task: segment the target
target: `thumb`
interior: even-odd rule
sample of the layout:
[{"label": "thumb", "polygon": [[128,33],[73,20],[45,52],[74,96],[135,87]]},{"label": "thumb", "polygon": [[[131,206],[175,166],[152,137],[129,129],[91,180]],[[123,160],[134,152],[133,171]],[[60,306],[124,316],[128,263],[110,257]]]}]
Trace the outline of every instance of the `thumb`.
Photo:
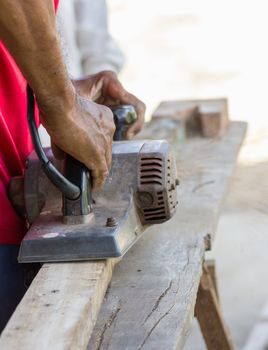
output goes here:
[{"label": "thumb", "polygon": [[122,85],[117,79],[111,79],[108,83],[106,87],[105,95],[112,99],[121,101],[128,93],[127,92]]}]

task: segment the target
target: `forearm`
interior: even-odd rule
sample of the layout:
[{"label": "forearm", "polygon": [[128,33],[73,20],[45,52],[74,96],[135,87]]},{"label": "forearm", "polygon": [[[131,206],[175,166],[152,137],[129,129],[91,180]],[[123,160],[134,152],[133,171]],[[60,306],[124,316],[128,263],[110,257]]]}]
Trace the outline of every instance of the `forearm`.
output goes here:
[{"label": "forearm", "polygon": [[0,0],[0,37],[12,55],[20,69],[34,91],[41,108],[48,109],[53,105],[59,104],[59,108],[62,108],[61,104],[72,103],[73,93],[73,87],[66,70],[62,56],[55,21],[54,5],[52,0]]}]

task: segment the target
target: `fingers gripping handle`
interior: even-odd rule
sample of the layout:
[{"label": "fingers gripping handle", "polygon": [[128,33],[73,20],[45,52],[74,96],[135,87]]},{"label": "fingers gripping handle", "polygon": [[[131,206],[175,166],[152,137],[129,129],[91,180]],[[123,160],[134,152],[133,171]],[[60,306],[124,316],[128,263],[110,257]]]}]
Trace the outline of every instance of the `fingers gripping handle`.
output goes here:
[{"label": "fingers gripping handle", "polygon": [[[92,198],[91,195],[91,181],[88,169],[80,162],[69,155],[65,155],[64,175],[60,173],[48,159],[42,147],[39,137],[37,127],[35,122],[34,113],[35,102],[33,93],[29,85],[27,87],[28,109],[28,122],[31,135],[35,150],[42,165],[43,170],[52,183],[63,193],[63,214],[64,218],[71,218],[78,217],[80,218],[88,215],[91,211]],[[69,219],[65,222],[68,223],[73,220]]]},{"label": "fingers gripping handle", "polygon": [[[63,202],[64,223],[71,224],[84,222],[84,218],[89,216],[92,209],[91,181],[90,174],[87,168],[81,163],[69,155],[66,155],[65,160],[65,169],[64,174],[69,181],[80,188],[81,193],[80,197],[75,200],[71,200],[64,195]],[[114,140],[125,140],[128,127],[134,123],[137,119],[136,111],[132,105],[121,106],[113,107],[112,110],[116,127],[114,138]]]},{"label": "fingers gripping handle", "polygon": [[83,164],[71,156],[66,154],[64,162],[64,174],[66,178],[80,189],[80,196],[75,199],[71,199],[64,195],[63,196],[63,209],[64,223],[71,224],[76,224],[84,222],[84,217],[88,215],[92,210],[91,178],[89,171]]},{"label": "fingers gripping handle", "polygon": [[[42,147],[39,137],[37,127],[35,122],[34,113],[35,102],[33,93],[31,88],[27,85],[28,111],[28,122],[31,135],[35,150],[42,164],[43,169],[49,179],[63,194],[63,214],[65,218],[71,218],[76,216],[80,217],[87,216],[91,211],[92,204],[91,189],[91,180],[89,171],[83,164],[69,155],[65,155],[65,165],[64,176],[59,172],[48,159]],[[111,107],[113,113],[116,129],[114,136],[114,140],[125,140],[128,128],[137,120],[137,115],[133,106],[129,105]]]},{"label": "fingers gripping handle", "polygon": [[79,197],[81,192],[79,187],[72,183],[57,170],[49,160],[46,155],[42,147],[39,136],[35,120],[34,112],[35,108],[35,101],[34,96],[32,90],[28,84],[27,91],[28,109],[27,113],[28,123],[30,131],[33,144],[37,155],[42,165],[43,170],[52,183],[66,196],[71,199],[75,199]]}]

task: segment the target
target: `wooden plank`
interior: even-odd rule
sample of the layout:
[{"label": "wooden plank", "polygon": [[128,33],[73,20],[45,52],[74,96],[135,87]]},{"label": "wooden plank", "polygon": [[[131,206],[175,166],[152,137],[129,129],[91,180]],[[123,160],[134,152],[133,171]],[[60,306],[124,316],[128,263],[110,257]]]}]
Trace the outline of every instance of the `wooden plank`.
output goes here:
[{"label": "wooden plank", "polygon": [[213,281],[211,277],[208,269],[204,263],[203,273],[200,282],[198,290],[196,303],[195,308],[195,314],[197,318],[203,336],[207,346],[207,350],[234,350],[233,344],[230,338],[230,334],[224,321],[220,308],[216,292]]},{"label": "wooden plank", "polygon": [[222,202],[236,162],[236,157],[247,128],[245,123],[236,122],[231,124],[228,132],[222,139],[210,140],[197,138],[187,142],[180,150],[178,162],[179,176],[181,183],[179,192],[180,206],[174,218],[165,224],[151,228],[116,267],[110,287],[107,293],[95,328],[87,350],[118,350],[181,349],[186,339],[194,312],[194,308],[206,246],[215,231]]},{"label": "wooden plank", "polygon": [[103,298],[112,275],[112,271],[115,261],[111,259],[106,261],[92,262],[66,263],[46,264],[42,267],[22,301],[19,305],[1,336],[0,341],[0,350],[29,350],[36,349],[41,350],[54,349],[84,349],[86,346],[96,320]]},{"label": "wooden plank", "polygon": [[177,127],[183,128],[186,135],[199,134],[208,138],[212,138],[222,136],[226,131],[229,123],[228,110],[228,103],[226,98],[216,98],[212,99],[183,100],[167,101],[161,102],[153,114],[152,120],[159,120],[169,118],[178,123]]},{"label": "wooden plank", "polygon": [[244,347],[243,346],[243,350],[267,350],[268,348],[268,302],[265,306],[258,322],[253,328],[248,338]]},{"label": "wooden plank", "polygon": [[218,288],[217,278],[216,267],[215,259],[206,259],[206,261],[204,263],[205,266],[208,270],[210,277],[211,277],[215,292],[216,292],[217,299],[219,304],[220,304]]},{"label": "wooden plank", "polygon": [[[163,226],[161,235],[161,226],[152,228],[129,253],[124,260],[127,264],[120,264],[117,271],[125,271],[125,281],[118,279],[118,273],[111,290],[119,283],[124,286],[124,297],[130,296],[133,300],[133,311],[141,312],[144,299],[148,301],[142,315],[147,315],[144,324],[129,321],[122,329],[121,335],[128,330],[134,340],[144,347],[151,342],[156,344],[158,324],[161,323],[161,330],[164,323],[170,330],[170,335],[179,328],[178,338],[187,332],[194,306],[192,295],[196,295],[205,246],[202,242],[204,237],[215,229],[215,220],[219,207],[218,203],[221,199],[235,161],[235,154],[238,150],[245,128],[245,124],[234,123],[230,129],[228,136],[221,141],[210,142],[197,139],[192,141],[181,150],[179,174],[183,184],[180,190],[182,204],[177,216],[170,222]],[[85,349],[111,276],[115,260],[108,261],[58,264],[46,264],[42,268],[2,334],[0,340],[0,348],[5,350],[54,349]],[[104,323],[109,331],[109,323],[115,325],[117,316],[124,313],[124,307],[121,303],[120,310],[112,308]],[[106,342],[108,332],[104,331],[102,343]],[[183,297],[187,297],[187,305],[180,301]],[[134,269],[132,276],[130,272],[131,265]],[[174,230],[174,224],[180,229]],[[170,344],[175,342],[172,336]],[[152,332],[148,337],[148,329]]]}]

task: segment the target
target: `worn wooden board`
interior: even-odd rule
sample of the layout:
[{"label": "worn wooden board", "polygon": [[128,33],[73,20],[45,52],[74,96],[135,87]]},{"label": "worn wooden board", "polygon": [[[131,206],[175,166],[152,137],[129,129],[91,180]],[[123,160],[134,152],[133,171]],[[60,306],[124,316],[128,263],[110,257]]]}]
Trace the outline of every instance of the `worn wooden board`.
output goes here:
[{"label": "worn wooden board", "polygon": [[180,206],[174,218],[170,221],[160,226],[153,226],[115,268],[114,275],[102,306],[96,326],[88,346],[88,350],[128,350],[182,349],[193,315],[197,291],[201,274],[205,249],[210,241],[207,237],[212,237],[215,232],[222,202],[235,165],[238,152],[246,130],[246,123],[235,122],[231,124],[227,133],[223,138],[210,140],[197,138],[187,142],[180,152],[178,160],[179,177],[181,181],[180,192]]},{"label": "worn wooden board", "polygon": [[203,273],[200,280],[199,287],[197,294],[195,309],[195,315],[198,321],[204,339],[208,350],[213,350],[217,349],[224,350],[234,350],[234,346],[227,326],[223,318],[216,291],[215,286],[215,281],[214,283],[212,277],[210,274],[209,269],[205,263],[203,267]]},{"label": "worn wooden board", "polygon": [[[214,232],[221,201],[233,168],[236,156],[245,131],[245,123],[233,123],[227,135],[221,140],[194,139],[180,151],[179,172],[182,183],[180,190],[180,208],[173,220],[162,226],[151,228],[123,260],[119,265],[95,330],[92,346],[97,349],[169,349],[183,344],[192,316],[205,248],[204,237]],[[86,349],[101,304],[110,279],[115,261],[108,260],[96,262],[45,264],[38,274],[1,336],[0,343],[0,350],[63,349]]]},{"label": "worn wooden board", "polygon": [[0,341],[0,350],[31,350],[36,349],[41,350],[68,349],[72,349],[76,350],[85,348],[87,344],[98,314],[103,298],[112,275],[112,271],[115,261],[111,259],[106,261],[93,262],[63,263],[45,264],[39,272],[22,301],[19,305],[1,336]]},{"label": "worn wooden board", "polygon": [[229,123],[228,110],[228,102],[226,98],[215,98],[211,99],[186,100],[164,101],[161,102],[153,114],[152,120],[159,120],[168,118],[181,123],[177,125],[185,129],[185,133],[189,135],[195,134],[199,134],[205,137],[211,138],[221,136],[225,133]]}]

